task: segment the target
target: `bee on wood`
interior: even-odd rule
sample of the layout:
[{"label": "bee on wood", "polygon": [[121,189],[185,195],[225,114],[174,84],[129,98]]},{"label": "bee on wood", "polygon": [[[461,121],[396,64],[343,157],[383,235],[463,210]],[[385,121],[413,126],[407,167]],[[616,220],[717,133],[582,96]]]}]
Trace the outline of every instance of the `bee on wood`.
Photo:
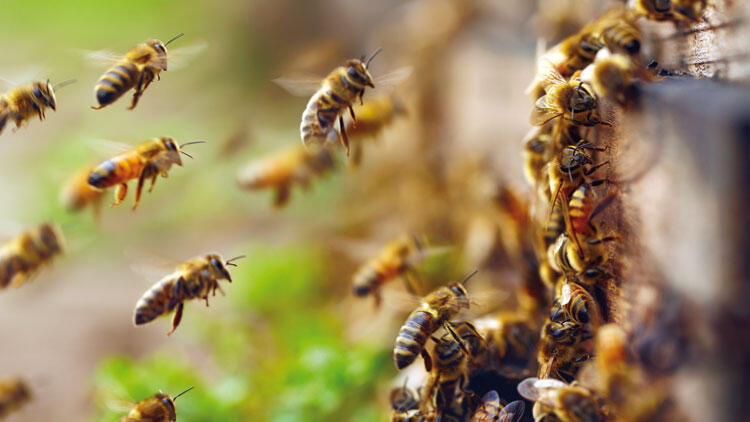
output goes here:
[{"label": "bee on wood", "polygon": [[135,108],[142,94],[155,79],[160,81],[160,71],[167,71],[167,45],[184,35],[180,33],[170,39],[165,43],[159,40],[152,40],[138,45],[129,50],[111,69],[101,76],[95,87],[94,92],[98,105],[91,109],[98,110],[110,105],[131,89],[135,90],[129,109]]},{"label": "bee on wood", "polygon": [[171,335],[176,329],[181,321],[185,301],[193,299],[203,299],[208,307],[209,292],[215,295],[217,289],[223,293],[218,281],[223,280],[232,281],[226,266],[237,266],[232,261],[243,258],[242,255],[223,261],[222,257],[216,254],[209,254],[194,258],[182,264],[171,274],[165,277],[148,290],[137,302],[134,311],[134,325],[140,325],[145,324],[176,309],[172,319],[172,328],[166,335]]},{"label": "bee on wood", "polygon": [[57,84],[54,86],[48,81],[38,81],[25,85],[19,86],[0,96],[0,132],[1,134],[6,124],[12,120],[15,124],[15,130],[28,124],[31,119],[36,116],[41,120],[45,120],[45,110],[49,108],[56,112],[57,104],[55,94],[55,90],[75,82],[75,78]]},{"label": "bee on wood", "polygon": [[537,100],[531,114],[530,121],[532,125],[541,126],[554,119],[560,117],[577,125],[590,126],[601,124],[606,125],[610,124],[602,120],[597,113],[598,101],[590,85],[575,77],[567,81],[549,61],[541,69],[542,86],[545,94]]},{"label": "bee on wood", "polygon": [[150,179],[151,183],[149,193],[153,189],[156,179],[160,174],[164,178],[168,177],[168,171],[174,163],[182,167],[181,153],[191,158],[192,157],[181,149],[189,144],[204,143],[204,141],[189,142],[178,146],[170,136],[152,139],[141,144],[134,149],[123,153],[103,162],[97,166],[89,173],[88,182],[93,188],[102,189],[116,186],[114,206],[118,205],[126,198],[128,187],[127,183],[133,179],[138,179],[134,202],[133,211],[137,208],[145,180]]},{"label": "bee on wood", "polygon": [[49,263],[57,256],[62,254],[64,250],[64,240],[61,229],[53,224],[46,223],[26,231],[0,247],[0,290],[8,286],[19,287],[43,266]]},{"label": "bee on wood", "polygon": [[176,411],[175,400],[195,387],[191,387],[186,390],[173,397],[160,392],[155,395],[140,402],[125,416],[119,422],[176,422]]}]

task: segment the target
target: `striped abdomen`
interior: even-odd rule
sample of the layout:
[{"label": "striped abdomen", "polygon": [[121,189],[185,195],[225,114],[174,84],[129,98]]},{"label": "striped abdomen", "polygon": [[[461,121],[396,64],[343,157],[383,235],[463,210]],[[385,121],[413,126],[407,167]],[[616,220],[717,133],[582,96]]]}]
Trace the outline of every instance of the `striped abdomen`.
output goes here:
[{"label": "striped abdomen", "polygon": [[140,177],[142,171],[145,163],[141,159],[136,152],[132,151],[117,156],[100,164],[89,174],[88,183],[97,188],[105,188],[124,183],[132,179]]},{"label": "striped abdomen", "polygon": [[336,120],[341,112],[351,104],[345,99],[337,95],[327,88],[323,88],[314,94],[308,103],[302,117],[300,132],[303,143],[306,145],[313,143],[323,143],[327,140],[334,142],[338,142],[338,134],[335,128]]},{"label": "striped abdomen", "polygon": [[135,64],[127,62],[121,62],[102,75],[95,87],[95,92],[96,98],[100,106],[105,106],[114,102],[126,92],[136,85],[140,73]]},{"label": "striped abdomen", "polygon": [[557,239],[559,235],[565,231],[565,227],[564,216],[562,212],[562,202],[558,200],[554,205],[552,212],[544,229],[543,234],[544,241],[546,246],[553,244]]},{"label": "striped abdomen", "polygon": [[138,301],[135,307],[134,314],[134,321],[136,325],[144,324],[149,322],[162,315],[170,312],[182,301],[174,295],[174,284],[178,281],[174,276],[170,276],[161,280],[148,290]]},{"label": "striped abdomen", "polygon": [[410,314],[406,322],[401,328],[395,342],[393,353],[394,363],[399,370],[404,368],[416,360],[417,355],[423,350],[429,336],[433,334],[438,328],[438,323],[437,318],[426,310],[418,309]]},{"label": "striped abdomen", "polygon": [[360,268],[353,278],[354,293],[358,296],[365,296],[376,290],[382,285],[398,274],[398,269],[388,265],[381,260],[375,260],[368,263],[364,266]]},{"label": "striped abdomen", "polygon": [[640,39],[640,33],[634,28],[628,24],[620,23],[608,27],[601,32],[600,37],[603,44],[607,46],[607,48],[613,51],[618,50],[622,50],[631,55],[636,54],[640,51],[641,44]]},{"label": "striped abdomen", "polygon": [[591,199],[591,187],[587,184],[582,184],[572,193],[569,205],[569,213],[571,221],[572,229],[575,233],[585,234],[589,234],[591,230],[588,219],[592,211],[593,207]]},{"label": "striped abdomen", "polygon": [[16,275],[28,271],[28,265],[16,254],[9,253],[0,255],[0,289],[5,288],[12,282]]},{"label": "striped abdomen", "polygon": [[567,235],[561,234],[555,243],[548,248],[548,258],[554,269],[562,273],[578,273],[584,270],[586,264],[583,258],[579,255],[577,247],[575,243],[571,242]]}]

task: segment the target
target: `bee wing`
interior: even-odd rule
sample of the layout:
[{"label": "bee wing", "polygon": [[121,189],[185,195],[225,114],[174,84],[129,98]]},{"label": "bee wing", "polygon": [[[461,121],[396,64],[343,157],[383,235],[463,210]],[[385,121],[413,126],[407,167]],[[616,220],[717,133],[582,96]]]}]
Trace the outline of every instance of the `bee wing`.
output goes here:
[{"label": "bee wing", "polygon": [[566,384],[560,380],[549,378],[542,379],[534,378],[527,378],[520,383],[517,387],[519,394],[526,399],[532,401],[538,401],[549,406],[554,406],[555,404],[551,393],[558,389],[566,386]]},{"label": "bee wing", "polygon": [[413,72],[413,66],[405,66],[382,75],[378,77],[374,78],[374,84],[376,88],[388,88],[393,87],[399,85],[404,82],[410,77]]},{"label": "bee wing", "polygon": [[320,89],[323,77],[317,76],[310,74],[300,74],[302,73],[290,76],[284,76],[271,80],[292,95],[300,97],[308,97],[315,93],[319,89]]},{"label": "bee wing", "polygon": [[530,117],[530,124],[537,126],[541,126],[553,119],[558,117],[563,114],[548,103],[548,96],[544,95],[537,100],[532,110]]},{"label": "bee wing", "polygon": [[496,288],[489,288],[487,289],[483,289],[479,291],[472,291],[469,295],[470,298],[471,314],[476,315],[482,315],[497,309],[502,302],[508,298],[510,292]]},{"label": "bee wing", "polygon": [[546,89],[549,85],[566,84],[567,81],[560,73],[551,59],[545,57],[540,60],[539,65],[538,72],[541,78],[542,84]]},{"label": "bee wing", "polygon": [[131,262],[130,267],[132,271],[151,281],[155,279],[160,279],[169,274],[173,273],[183,262],[153,253],[149,254],[138,253],[127,250],[124,254]]},{"label": "bee wing", "polygon": [[512,402],[507,405],[501,410],[499,415],[496,420],[499,422],[517,422],[521,420],[524,414],[525,410],[525,406],[524,402],[520,400],[517,400]]},{"label": "bee wing", "polygon": [[133,150],[135,146],[116,141],[99,138],[88,138],[85,142],[92,150],[96,151],[98,156],[109,157]]},{"label": "bee wing", "polygon": [[94,66],[99,67],[105,67],[113,65],[119,61],[123,58],[123,54],[118,54],[110,50],[81,50],[81,54],[82,54],[86,62]]},{"label": "bee wing", "polygon": [[383,307],[400,312],[410,312],[412,311],[421,304],[421,297],[414,295],[402,290],[398,290],[385,288],[381,290]]},{"label": "bee wing", "polygon": [[201,53],[207,49],[208,43],[204,41],[199,43],[193,44],[188,46],[180,47],[169,50],[168,55],[168,64],[169,70],[178,70],[186,67],[198,57]]}]

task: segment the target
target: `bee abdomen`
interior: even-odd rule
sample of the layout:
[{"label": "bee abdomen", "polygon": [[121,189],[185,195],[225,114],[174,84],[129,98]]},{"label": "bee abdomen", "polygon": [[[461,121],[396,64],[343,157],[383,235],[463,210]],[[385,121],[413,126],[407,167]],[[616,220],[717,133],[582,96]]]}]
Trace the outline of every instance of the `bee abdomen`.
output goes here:
[{"label": "bee abdomen", "polygon": [[163,281],[158,283],[150,289],[140,298],[136,304],[134,312],[134,321],[135,325],[139,325],[147,323],[164,314],[172,311],[179,301],[172,299],[171,291],[172,281]]},{"label": "bee abdomen", "polygon": [[395,342],[393,356],[395,364],[398,369],[402,369],[412,363],[423,349],[428,337],[435,331],[435,317],[428,312],[419,310],[413,313],[401,328]]},{"label": "bee abdomen", "polygon": [[114,176],[116,172],[117,164],[112,160],[107,160],[98,166],[89,174],[88,183],[92,186],[98,188],[110,187],[113,182]]},{"label": "bee abdomen", "polygon": [[115,101],[134,85],[138,75],[138,71],[135,65],[131,63],[121,63],[112,68],[100,78],[95,88],[95,91],[98,103],[102,106],[108,105]]},{"label": "bee abdomen", "polygon": [[365,296],[372,292],[377,287],[380,278],[380,274],[370,264],[356,273],[353,279],[353,290],[355,295],[360,296]]},{"label": "bee abdomen", "polygon": [[629,54],[637,54],[640,50],[640,44],[639,35],[635,30],[628,26],[620,25],[614,25],[607,28],[602,32],[601,36],[605,43],[612,46],[615,46],[624,50]]}]

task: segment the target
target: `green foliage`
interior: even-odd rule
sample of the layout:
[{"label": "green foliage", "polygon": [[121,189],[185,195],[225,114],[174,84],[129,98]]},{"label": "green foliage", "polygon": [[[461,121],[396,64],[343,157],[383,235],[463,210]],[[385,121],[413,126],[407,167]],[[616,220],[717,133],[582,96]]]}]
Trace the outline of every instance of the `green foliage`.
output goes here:
[{"label": "green foliage", "polygon": [[[196,328],[211,360],[210,376],[201,375],[200,362],[159,352],[140,361],[118,356],[100,364],[94,381],[98,397],[110,391],[139,400],[154,394],[158,388],[173,395],[194,384],[196,388],[178,400],[177,406],[181,421],[217,420],[226,421],[266,420],[281,422],[289,421],[346,420],[369,421],[386,419],[374,401],[373,384],[380,380],[390,367],[389,353],[385,350],[350,342],[343,335],[343,324],[333,310],[325,304],[325,298],[332,293],[324,291],[321,281],[325,276],[327,262],[321,253],[312,248],[303,246],[269,248],[260,244],[247,247],[248,257],[234,273],[233,282],[227,289],[232,309],[225,315],[213,315],[210,319],[186,318],[181,329]],[[115,420],[124,413],[107,408],[100,399],[100,420]]]}]

